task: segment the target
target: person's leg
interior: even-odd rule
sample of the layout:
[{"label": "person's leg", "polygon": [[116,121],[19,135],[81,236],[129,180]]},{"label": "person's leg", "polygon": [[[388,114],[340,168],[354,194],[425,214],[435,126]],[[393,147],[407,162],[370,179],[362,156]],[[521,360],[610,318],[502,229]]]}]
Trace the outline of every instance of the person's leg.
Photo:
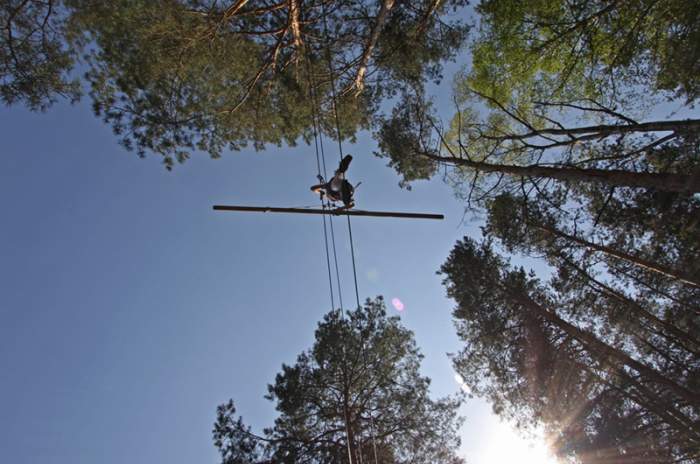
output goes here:
[{"label": "person's leg", "polygon": [[350,155],[346,155],[341,161],[339,167],[337,171],[337,173],[345,173],[345,172],[348,168],[352,160],[352,156]]}]

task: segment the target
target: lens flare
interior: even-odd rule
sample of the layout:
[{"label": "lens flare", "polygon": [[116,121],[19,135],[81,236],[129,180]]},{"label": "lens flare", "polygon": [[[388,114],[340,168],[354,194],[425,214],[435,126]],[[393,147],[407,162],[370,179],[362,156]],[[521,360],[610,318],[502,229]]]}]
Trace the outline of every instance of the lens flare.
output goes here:
[{"label": "lens flare", "polygon": [[398,298],[393,298],[391,301],[393,306],[396,310],[400,312],[404,311],[405,307],[402,301]]}]

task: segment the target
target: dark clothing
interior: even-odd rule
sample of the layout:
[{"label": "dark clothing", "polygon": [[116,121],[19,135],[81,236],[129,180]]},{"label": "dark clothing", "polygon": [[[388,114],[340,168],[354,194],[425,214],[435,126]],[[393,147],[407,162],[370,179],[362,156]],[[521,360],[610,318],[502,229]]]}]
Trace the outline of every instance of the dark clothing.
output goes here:
[{"label": "dark clothing", "polygon": [[346,208],[352,208],[354,204],[353,198],[354,188],[345,178],[345,173],[349,166],[352,160],[352,156],[346,155],[341,161],[338,170],[336,170],[332,179],[328,182],[323,182],[323,179],[319,176],[322,183],[312,186],[311,190],[327,197],[330,201],[337,202],[342,201]]}]

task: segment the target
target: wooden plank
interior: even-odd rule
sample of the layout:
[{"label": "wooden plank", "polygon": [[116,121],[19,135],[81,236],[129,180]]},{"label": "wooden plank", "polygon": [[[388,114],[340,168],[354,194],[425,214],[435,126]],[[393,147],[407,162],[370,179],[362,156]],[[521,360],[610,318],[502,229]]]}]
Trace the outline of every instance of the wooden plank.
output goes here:
[{"label": "wooden plank", "polygon": [[386,217],[397,218],[420,219],[431,219],[440,220],[444,219],[444,215],[440,214],[418,213],[391,212],[356,210],[334,209],[316,209],[294,208],[267,207],[245,206],[214,205],[213,209],[217,211],[252,212],[275,213],[309,214],[322,215],[349,216]]}]

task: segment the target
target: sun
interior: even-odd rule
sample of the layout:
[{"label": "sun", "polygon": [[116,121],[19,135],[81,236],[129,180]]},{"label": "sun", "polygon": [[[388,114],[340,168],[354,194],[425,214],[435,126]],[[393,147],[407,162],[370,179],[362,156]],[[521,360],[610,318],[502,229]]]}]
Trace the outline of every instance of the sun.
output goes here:
[{"label": "sun", "polygon": [[506,423],[500,422],[493,430],[483,445],[475,464],[559,464],[548,450],[544,439],[540,436],[529,439],[525,439],[516,432],[513,427]]}]

